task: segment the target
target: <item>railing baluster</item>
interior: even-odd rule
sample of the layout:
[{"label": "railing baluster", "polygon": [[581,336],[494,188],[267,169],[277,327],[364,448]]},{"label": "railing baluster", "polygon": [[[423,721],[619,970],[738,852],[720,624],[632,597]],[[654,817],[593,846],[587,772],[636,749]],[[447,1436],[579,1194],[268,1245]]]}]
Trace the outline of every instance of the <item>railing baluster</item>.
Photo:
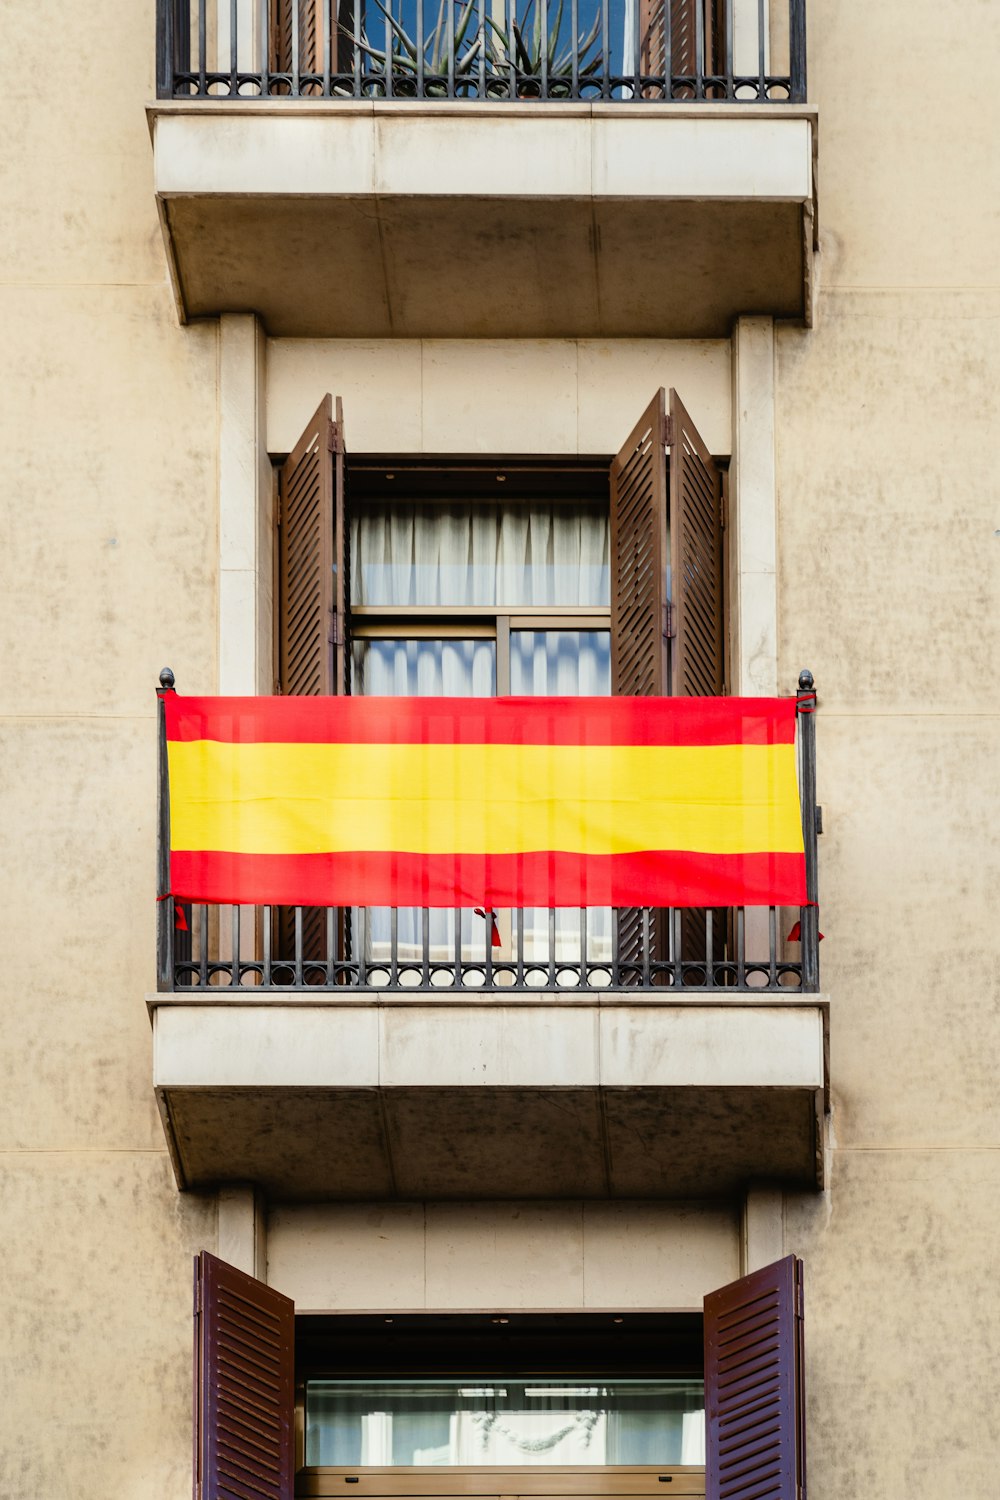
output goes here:
[{"label": "railing baluster", "polygon": [[816,706],[815,685],[811,672],[804,670],[798,680],[799,695],[797,724],[800,752],[800,789],[805,857],[807,905],[800,910],[800,930],[803,991],[819,992],[818,862],[816,788],[815,727],[814,711]]},{"label": "railing baluster", "polygon": [[714,988],[716,983],[715,978],[714,955],[714,912],[712,908],[707,908],[705,914],[706,959],[705,982],[707,988]]},{"label": "railing baluster", "polygon": [[540,97],[546,100],[549,96],[549,31],[548,8],[547,0],[535,0],[539,6],[540,68]]},{"label": "railing baluster", "polygon": [[455,98],[455,58],[454,54],[455,46],[454,9],[455,0],[445,0],[447,21],[446,27],[447,45],[447,63],[448,97],[451,99]]},{"label": "railing baluster", "polygon": [[487,989],[493,988],[492,937],[494,915],[492,908],[484,907],[485,953],[485,985]]},{"label": "railing baluster", "polygon": [[581,906],[580,911],[580,972],[579,983],[584,987],[589,987],[588,952],[588,910],[585,906]]},{"label": "railing baluster", "polygon": [[725,99],[735,99],[734,71],[734,18],[735,0],[726,0],[725,9],[725,66],[726,76]]},{"label": "railing baluster", "polygon": [[325,99],[331,97],[331,77],[334,71],[334,51],[336,32],[336,0],[326,0],[321,10],[324,31],[323,72],[322,94]]},{"label": "railing baluster", "polygon": [[[695,22],[695,101],[701,101],[705,99],[704,77],[705,73],[705,29],[703,4],[699,1],[694,6]],[[665,5],[670,0],[664,0]],[[763,4],[763,0],[758,1]]]},{"label": "railing baluster", "polygon": [[291,67],[292,80],[290,91],[294,97],[299,97],[301,92],[300,79],[300,51],[301,41],[300,34],[301,6],[302,0],[286,0],[291,7],[292,30],[291,35],[292,46]]},{"label": "railing baluster", "polygon": [[790,33],[789,66],[790,77],[789,100],[793,103],[805,103],[807,93],[806,60],[806,29],[805,0],[790,0]]},{"label": "railing baluster", "polygon": [[682,913],[680,908],[672,908],[668,914],[668,918],[671,930],[670,942],[673,968],[673,987],[682,989],[684,982],[682,932]]},{"label": "railing baluster", "polygon": [[237,12],[238,0],[230,0],[230,97],[236,97],[238,93],[238,55],[237,51],[238,37],[238,17]]},{"label": "railing baluster", "polygon": [[611,925],[612,929],[611,938],[611,970],[612,988],[616,990],[621,987],[620,966],[620,942],[619,938],[620,916],[620,911],[619,907],[613,907]]},{"label": "railing baluster", "polygon": [[198,89],[199,97],[205,97],[207,93],[206,73],[207,69],[207,47],[206,14],[208,0],[199,0],[198,13],[199,84]]},{"label": "railing baluster", "polygon": [[263,968],[262,981],[262,987],[271,988],[273,984],[272,971],[272,907],[268,905],[262,908],[262,964]]},{"label": "railing baluster", "polygon": [[206,990],[209,986],[209,952],[208,929],[208,904],[200,904],[199,909],[199,986]]},{"label": "railing baluster", "polygon": [[327,907],[325,920],[326,932],[326,958],[325,985],[332,988],[337,982],[337,908]]},{"label": "railing baluster", "polygon": [[611,97],[611,89],[610,85],[611,73],[610,63],[611,57],[609,42],[610,29],[609,24],[609,0],[601,0],[600,16],[602,71],[601,97],[606,99]]},{"label": "railing baluster", "polygon": [[578,43],[580,33],[578,0],[571,0],[571,26],[572,30],[571,45],[571,94],[573,99],[578,99],[580,95],[580,85]]},{"label": "railing baluster", "polygon": [[766,41],[765,0],[757,0],[758,26],[758,100],[765,103],[767,98],[766,73]]},{"label": "railing baluster", "polygon": [[367,907],[358,907],[356,927],[357,935],[357,983],[360,988],[368,987],[368,965],[367,960],[369,913]]},{"label": "railing baluster", "polygon": [[516,914],[517,922],[516,967],[515,982],[517,989],[524,988],[524,908],[520,908],[512,913],[512,922]]},{"label": "railing baluster", "polygon": [[[672,7],[669,0],[663,0],[662,8],[663,42],[663,53],[665,74],[664,81],[664,99],[670,101],[673,97],[672,72],[673,63],[672,54]],[[639,0],[633,0],[637,5]]]},{"label": "railing baluster", "polygon": [[398,985],[398,908],[394,906],[390,908],[390,970],[389,985],[390,989],[396,989]]},{"label": "railing baluster", "polygon": [[241,910],[239,905],[234,903],[231,908],[231,937],[232,953],[230,975],[230,985],[238,986],[240,982],[240,949],[241,927]]},{"label": "railing baluster", "polygon": [[776,909],[772,904],[769,908],[769,961],[768,988],[777,988],[777,930]]},{"label": "railing baluster", "polygon": [[293,969],[295,986],[300,989],[303,985],[303,908],[297,905],[294,909],[294,944]]},{"label": "railing baluster", "polygon": [[454,913],[454,983],[456,987],[461,987],[462,983],[462,908],[456,907]]},{"label": "railing baluster", "polygon": [[737,988],[741,990],[746,988],[745,918],[745,907],[739,907],[736,912],[737,946]]},{"label": "railing baluster", "polygon": [[421,984],[423,988],[429,988],[430,983],[429,964],[430,934],[430,912],[428,907],[422,907],[421,912]]},{"label": "railing baluster", "polygon": [[554,907],[548,907],[548,982],[550,988],[555,988],[556,982],[556,911]]},{"label": "railing baluster", "polygon": [[268,97],[270,88],[269,76],[270,58],[270,15],[269,0],[259,0],[258,15],[258,29],[259,63],[261,78],[261,97]]},{"label": "railing baluster", "polygon": [[[639,76],[643,73],[642,60],[642,40],[641,33],[640,0],[632,0],[633,35],[632,40],[632,67],[633,77],[632,96],[634,100],[642,97],[642,89]],[[623,64],[627,60],[623,58]],[[664,1],[669,4],[669,0]]]},{"label": "railing baluster", "polygon": [[649,989],[651,984],[650,955],[651,943],[651,909],[643,906],[641,918],[641,935],[642,988]]}]

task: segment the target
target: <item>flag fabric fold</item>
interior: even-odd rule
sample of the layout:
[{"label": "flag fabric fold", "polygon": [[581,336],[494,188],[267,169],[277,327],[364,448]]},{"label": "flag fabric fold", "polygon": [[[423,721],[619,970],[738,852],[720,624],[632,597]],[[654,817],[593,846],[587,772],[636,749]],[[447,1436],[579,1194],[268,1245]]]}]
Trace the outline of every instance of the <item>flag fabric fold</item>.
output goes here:
[{"label": "flag fabric fold", "polygon": [[804,904],[806,896],[802,827],[796,776],[795,699],[548,698],[189,698],[166,693],[165,702],[170,806],[172,895],[181,900],[254,904],[434,906],[704,906]]}]

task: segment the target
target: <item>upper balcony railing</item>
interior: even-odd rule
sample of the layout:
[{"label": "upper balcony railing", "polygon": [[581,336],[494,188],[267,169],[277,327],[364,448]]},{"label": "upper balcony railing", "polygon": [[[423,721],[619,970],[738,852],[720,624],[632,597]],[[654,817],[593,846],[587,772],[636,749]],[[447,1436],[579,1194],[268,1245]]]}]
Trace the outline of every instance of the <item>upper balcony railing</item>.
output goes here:
[{"label": "upper balcony railing", "polygon": [[[816,776],[813,679],[807,671],[799,679],[797,746],[808,905],[800,907],[673,908],[530,908],[496,911],[418,907],[296,907],[189,904],[170,895],[170,800],[162,706],[159,793],[157,979],[160,992],[211,993],[222,999],[265,993],[380,992],[490,993],[500,999],[513,993],[646,991],[666,997],[669,992],[818,993],[819,987]],[[172,689],[173,674],[162,673],[163,689]]]},{"label": "upper balcony railing", "polygon": [[160,99],[462,100],[494,103],[530,100],[629,103],[804,103],[806,96],[805,0],[593,0],[157,0],[157,94]]}]

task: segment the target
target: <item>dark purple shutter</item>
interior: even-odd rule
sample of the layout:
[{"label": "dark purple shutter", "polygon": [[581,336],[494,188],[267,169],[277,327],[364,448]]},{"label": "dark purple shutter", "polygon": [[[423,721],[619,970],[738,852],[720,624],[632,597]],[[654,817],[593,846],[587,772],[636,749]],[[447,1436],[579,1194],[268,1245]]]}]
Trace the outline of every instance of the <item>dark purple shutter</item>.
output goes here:
[{"label": "dark purple shutter", "polygon": [[294,1308],[293,1301],[205,1251],[194,1262],[195,1320],[195,1449],[194,1500],[291,1500],[293,1489]]},{"label": "dark purple shutter", "polygon": [[802,1262],[792,1255],[706,1296],[704,1301],[706,1413],[707,1438],[706,1500],[805,1500],[805,1435],[804,1431]]}]

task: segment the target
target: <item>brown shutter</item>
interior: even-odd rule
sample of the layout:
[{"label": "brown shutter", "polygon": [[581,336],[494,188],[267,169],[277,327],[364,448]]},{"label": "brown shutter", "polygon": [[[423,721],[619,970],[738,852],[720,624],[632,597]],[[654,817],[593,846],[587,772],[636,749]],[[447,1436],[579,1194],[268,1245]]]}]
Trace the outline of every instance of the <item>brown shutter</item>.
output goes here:
[{"label": "brown shutter", "polygon": [[205,1251],[194,1262],[195,1318],[195,1500],[291,1500],[293,1480],[294,1305],[291,1300]]},{"label": "brown shutter", "polygon": [[618,695],[663,695],[667,690],[667,659],[665,635],[665,573],[667,558],[667,481],[665,457],[665,392],[659,390],[612,463],[610,473],[611,518],[611,657],[612,693]]},{"label": "brown shutter", "polygon": [[[611,586],[611,667],[613,695],[657,696],[667,692],[666,591],[668,485],[665,456],[666,418],[665,391],[660,388],[610,467]],[[618,913],[618,953],[621,984],[630,986],[643,984],[643,909],[623,908]],[[667,956],[667,914],[654,909],[650,911],[649,956],[663,962]]]},{"label": "brown shutter", "polygon": [[[323,0],[270,0],[269,13],[269,72],[291,74],[293,70],[294,46],[294,15],[298,11],[298,76],[322,74],[324,70],[320,8]],[[323,93],[320,85],[312,84],[302,87],[302,93],[309,95]]]},{"label": "brown shutter", "polygon": [[722,494],[721,474],[674,389],[670,391],[669,445],[670,449],[671,600],[671,694],[682,696],[717,696],[725,692],[725,620],[724,616]]},{"label": "brown shutter", "polygon": [[707,1439],[706,1500],[805,1500],[805,1443],[804,1422],[802,1261],[790,1256],[706,1296],[704,1303],[706,1412]]},{"label": "brown shutter", "polygon": [[[351,666],[350,643],[349,515],[347,510],[343,413],[339,397],[334,421],[332,396],[326,395],[282,468],[279,482],[278,570],[278,655],[279,691],[292,695],[344,694],[350,691]],[[327,959],[326,916],[321,909],[303,910],[303,958],[318,963]],[[279,913],[277,930],[278,956],[287,960],[294,958],[294,913],[288,908]],[[322,977],[312,972],[306,982]],[[343,934],[343,918],[337,928]]]},{"label": "brown shutter", "polygon": [[348,641],[349,588],[348,571],[349,546],[344,478],[343,412],[338,398],[336,423],[332,416],[332,398],[327,394],[283,466],[279,481],[278,574],[279,683],[281,692],[297,695],[333,694],[348,691],[350,676]]}]

